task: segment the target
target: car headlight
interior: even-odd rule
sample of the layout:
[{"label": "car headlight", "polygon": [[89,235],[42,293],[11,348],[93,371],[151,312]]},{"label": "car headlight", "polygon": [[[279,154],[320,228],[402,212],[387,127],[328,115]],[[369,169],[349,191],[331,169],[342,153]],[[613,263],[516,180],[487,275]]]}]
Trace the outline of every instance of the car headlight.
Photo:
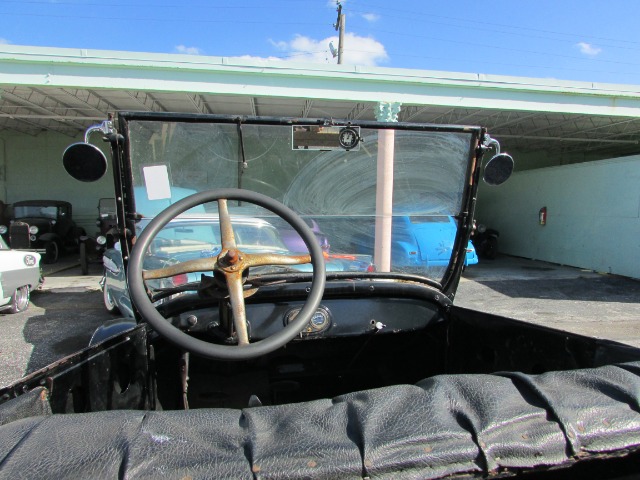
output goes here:
[{"label": "car headlight", "polygon": [[96,239],[97,244],[101,245],[105,245],[107,243],[107,239],[106,236],[99,235]]},{"label": "car headlight", "polygon": [[34,225],[29,227],[29,233],[33,235],[37,234],[39,230],[40,229],[36,226]]},{"label": "car headlight", "polygon": [[3,225],[0,225],[0,234],[4,234],[7,233],[8,229],[7,226]]}]

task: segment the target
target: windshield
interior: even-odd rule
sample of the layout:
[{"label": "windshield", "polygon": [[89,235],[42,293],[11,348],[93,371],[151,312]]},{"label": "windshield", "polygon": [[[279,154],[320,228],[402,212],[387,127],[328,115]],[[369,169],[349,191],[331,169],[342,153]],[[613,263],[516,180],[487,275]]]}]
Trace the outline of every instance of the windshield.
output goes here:
[{"label": "windshield", "polygon": [[115,216],[116,209],[116,205],[115,198],[100,198],[98,206],[99,216],[102,218],[110,217],[111,216]]},{"label": "windshield", "polygon": [[[315,234],[329,261],[340,259],[334,270],[391,272],[417,274],[441,282],[452,259],[469,171],[479,130],[458,128],[424,129],[399,127],[393,130],[375,128],[375,124],[347,128],[263,123],[201,123],[143,119],[126,122],[136,212],[149,219],[172,203],[192,193],[219,188],[240,188],[259,192],[280,201],[303,217]],[[256,245],[257,219],[269,223],[259,225],[263,232],[270,232],[268,245],[297,252],[306,250],[299,236],[270,213],[247,204],[229,206],[236,223],[240,217],[246,217],[245,224],[239,224],[235,233],[251,239],[248,243]],[[211,240],[199,238],[199,227],[189,227],[183,232],[186,239],[215,243],[215,232]],[[186,216],[215,212],[217,205],[204,205]]]},{"label": "windshield", "polygon": [[57,219],[58,207],[56,206],[36,205],[31,206],[14,206],[14,216],[16,219],[33,217],[42,218]]}]

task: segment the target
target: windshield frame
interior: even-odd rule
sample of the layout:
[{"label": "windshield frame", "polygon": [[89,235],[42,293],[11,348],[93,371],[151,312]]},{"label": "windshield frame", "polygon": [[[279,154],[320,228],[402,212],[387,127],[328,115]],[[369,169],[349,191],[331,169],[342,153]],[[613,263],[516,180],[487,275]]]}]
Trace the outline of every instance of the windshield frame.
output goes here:
[{"label": "windshield frame", "polygon": [[[422,283],[441,291],[447,296],[453,299],[464,264],[467,246],[472,227],[472,219],[483,150],[482,145],[485,138],[486,130],[478,126],[423,124],[403,122],[386,122],[316,118],[270,117],[206,114],[171,113],[123,111],[117,115],[117,130],[119,134],[112,136],[111,140],[118,220],[123,237],[123,253],[125,270],[135,232],[135,222],[140,219],[135,206],[133,165],[128,141],[131,134],[130,127],[132,122],[143,121],[194,123],[212,123],[237,125],[239,129],[244,125],[269,125],[293,127],[294,125],[341,126],[368,128],[382,130],[458,133],[470,135],[472,147],[466,159],[465,183],[462,187],[462,197],[459,211],[451,217],[458,223],[451,259],[441,281],[418,275],[394,272],[359,273],[357,277],[384,278]],[[331,274],[329,278],[355,277],[353,273],[345,272],[341,274]]]}]

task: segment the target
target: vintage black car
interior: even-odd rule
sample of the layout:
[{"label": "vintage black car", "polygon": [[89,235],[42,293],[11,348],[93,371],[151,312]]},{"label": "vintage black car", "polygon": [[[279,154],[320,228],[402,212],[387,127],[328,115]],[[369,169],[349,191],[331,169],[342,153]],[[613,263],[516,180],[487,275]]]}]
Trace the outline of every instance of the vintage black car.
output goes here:
[{"label": "vintage black car", "polygon": [[81,235],[79,241],[80,264],[82,275],[88,274],[90,263],[102,263],[102,257],[106,249],[112,247],[114,242],[113,236],[113,232],[116,227],[116,207],[114,198],[100,198],[98,202],[98,216],[96,222],[98,229],[95,236]]},{"label": "vintage black car", "polygon": [[72,206],[69,202],[57,200],[28,200],[15,202],[12,207],[13,214],[8,226],[0,226],[1,231],[8,232],[9,244],[12,249],[33,249],[38,251],[42,254],[44,263],[55,263],[63,252],[78,251],[80,236],[85,234],[84,230],[76,225],[72,218]]},{"label": "vintage black car", "polygon": [[[453,303],[472,227],[478,183],[501,184],[513,170],[513,158],[499,151],[487,162],[483,155],[499,147],[481,127],[335,120],[124,112],[94,129],[110,142],[118,221],[117,232],[134,318],[115,319],[95,332],[89,347],[0,390],[0,477],[101,478],[280,478],[633,478],[640,466],[640,350],[626,346],[458,307]],[[455,241],[448,265],[407,268],[392,261],[393,216],[444,215],[456,219]],[[220,249],[200,249],[200,255],[159,268],[144,269],[158,242],[176,254],[193,246],[174,243],[162,231],[175,217],[187,218],[195,206],[219,217]],[[283,218],[301,235],[309,253],[244,252],[235,236],[235,216],[247,209],[253,218]],[[375,271],[325,272],[323,251],[306,222],[315,219],[331,241],[331,254],[348,254],[354,236],[368,231],[373,246]],[[107,171],[107,160],[97,147],[81,142],[65,150],[63,164],[74,177],[85,182],[97,179]],[[150,219],[138,237],[135,226],[144,219],[136,207],[151,199],[166,199],[169,206]],[[197,193],[171,203],[171,188],[194,188]],[[205,271],[188,283],[156,281]],[[314,272],[303,272],[290,267],[310,262]]]}]

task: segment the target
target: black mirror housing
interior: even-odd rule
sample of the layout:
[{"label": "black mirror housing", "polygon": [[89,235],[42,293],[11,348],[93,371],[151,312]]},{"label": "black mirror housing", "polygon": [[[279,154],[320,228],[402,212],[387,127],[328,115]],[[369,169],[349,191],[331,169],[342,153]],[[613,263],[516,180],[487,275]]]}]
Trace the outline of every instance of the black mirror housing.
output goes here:
[{"label": "black mirror housing", "polygon": [[108,162],[104,153],[97,146],[84,142],[79,142],[73,144],[66,148],[63,154],[63,165],[68,174],[77,180],[84,182],[93,182],[99,180],[107,171]]},{"label": "black mirror housing", "polygon": [[514,166],[514,161],[510,154],[505,153],[501,153],[492,157],[487,163],[484,169],[483,179],[488,185],[495,186],[501,185],[502,183],[506,182],[513,172]]}]

